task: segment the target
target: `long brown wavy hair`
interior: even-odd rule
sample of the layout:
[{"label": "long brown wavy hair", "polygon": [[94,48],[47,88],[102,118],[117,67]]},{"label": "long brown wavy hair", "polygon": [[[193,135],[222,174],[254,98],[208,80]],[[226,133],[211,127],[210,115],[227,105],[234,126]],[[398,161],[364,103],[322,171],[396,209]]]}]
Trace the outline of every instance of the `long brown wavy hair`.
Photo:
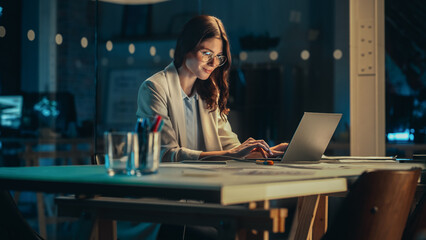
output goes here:
[{"label": "long brown wavy hair", "polygon": [[197,48],[205,39],[216,38],[222,39],[223,45],[223,54],[226,56],[227,60],[224,65],[216,68],[211,74],[208,80],[203,80],[197,79],[194,85],[199,95],[207,104],[207,109],[214,111],[219,107],[220,115],[224,120],[230,109],[226,107],[229,96],[229,90],[228,77],[231,65],[231,58],[229,42],[225,29],[221,20],[215,17],[206,15],[200,15],[193,18],[186,23],[177,41],[174,56],[174,64],[177,69],[185,62],[187,54],[198,49]]}]

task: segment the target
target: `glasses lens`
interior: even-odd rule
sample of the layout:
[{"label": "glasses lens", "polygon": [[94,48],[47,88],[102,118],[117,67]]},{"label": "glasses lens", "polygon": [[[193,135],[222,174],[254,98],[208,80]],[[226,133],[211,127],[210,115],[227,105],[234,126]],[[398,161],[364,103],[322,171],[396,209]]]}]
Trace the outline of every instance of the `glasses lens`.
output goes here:
[{"label": "glasses lens", "polygon": [[226,62],[227,58],[224,56],[217,56],[217,57],[219,61],[219,66],[221,66]]},{"label": "glasses lens", "polygon": [[202,56],[201,60],[204,62],[208,62],[211,61],[213,54],[210,52],[201,52]]},{"label": "glasses lens", "polygon": [[212,62],[215,57],[217,58],[219,63],[218,66],[222,66],[226,61],[227,60],[226,56],[222,55],[218,55],[214,56],[212,52],[207,52],[209,51],[204,52],[200,51],[202,55],[201,56],[201,60],[204,62]]}]

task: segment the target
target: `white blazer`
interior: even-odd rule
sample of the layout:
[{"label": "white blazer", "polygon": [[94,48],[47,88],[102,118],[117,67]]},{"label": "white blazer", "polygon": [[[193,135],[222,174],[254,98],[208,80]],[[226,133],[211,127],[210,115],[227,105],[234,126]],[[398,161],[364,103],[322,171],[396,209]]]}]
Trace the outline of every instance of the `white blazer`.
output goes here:
[{"label": "white blazer", "polygon": [[[173,62],[162,71],[158,72],[143,82],[139,89],[137,102],[138,106],[136,115],[139,117],[147,117],[151,118],[158,114],[164,119],[164,124],[161,133],[161,157],[162,161],[169,161],[173,162],[185,160],[192,160],[197,159],[202,151],[188,149],[186,141],[186,131],[185,116],[180,83],[178,73]],[[232,132],[229,121],[223,121],[219,114],[219,110],[212,112],[206,108],[205,102],[200,97],[199,104],[199,110],[205,146],[204,151],[214,151],[227,150],[235,147],[241,144],[236,134]]]}]

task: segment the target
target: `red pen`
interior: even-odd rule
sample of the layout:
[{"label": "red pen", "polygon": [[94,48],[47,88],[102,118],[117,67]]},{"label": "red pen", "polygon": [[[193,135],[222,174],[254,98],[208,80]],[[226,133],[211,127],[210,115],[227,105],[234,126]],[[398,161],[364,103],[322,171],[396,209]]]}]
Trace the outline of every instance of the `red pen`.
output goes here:
[{"label": "red pen", "polygon": [[153,125],[151,129],[152,132],[157,132],[161,121],[162,119],[163,118],[159,115],[156,115],[156,118]]}]

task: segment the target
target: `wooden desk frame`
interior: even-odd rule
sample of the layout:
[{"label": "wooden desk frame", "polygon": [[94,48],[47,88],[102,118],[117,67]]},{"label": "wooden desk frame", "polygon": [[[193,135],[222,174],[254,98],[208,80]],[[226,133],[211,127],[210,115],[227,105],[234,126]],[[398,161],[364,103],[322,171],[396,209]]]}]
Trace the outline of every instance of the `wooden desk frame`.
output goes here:
[{"label": "wooden desk frame", "polygon": [[[278,209],[269,209],[265,208],[265,204],[258,204],[262,207],[253,209],[253,204],[247,206],[243,205],[225,206],[219,204],[169,201],[157,199],[138,199],[97,197],[89,199],[77,199],[73,197],[57,197],[56,201],[59,216],[91,218],[94,222],[94,232],[92,235],[96,236],[100,239],[115,239],[116,234],[115,227],[115,220],[122,220],[161,223],[181,225],[189,225],[212,226],[216,227],[219,231],[219,239],[235,239],[236,234],[240,236],[254,235],[253,232],[261,238],[270,231],[273,232],[284,232],[285,228],[285,219],[287,216],[287,209],[282,208]],[[109,234],[104,234],[106,230]]]},{"label": "wooden desk frame", "polygon": [[[264,239],[269,239],[269,233],[285,233],[285,220],[288,215],[288,209],[284,208],[269,209],[269,201],[248,203],[248,206],[240,205],[225,206],[217,204],[179,202],[156,199],[138,199],[99,197],[87,199],[78,199],[69,196],[67,197],[58,197],[55,201],[58,206],[58,216],[64,217],[89,218],[93,220],[93,226],[90,239],[116,239],[116,220],[165,223],[179,225],[196,225],[215,226],[219,231],[219,239],[245,239],[249,238]],[[289,239],[306,240],[319,240],[327,230],[328,214],[328,195],[314,195],[299,198],[296,213],[294,217]]]}]

